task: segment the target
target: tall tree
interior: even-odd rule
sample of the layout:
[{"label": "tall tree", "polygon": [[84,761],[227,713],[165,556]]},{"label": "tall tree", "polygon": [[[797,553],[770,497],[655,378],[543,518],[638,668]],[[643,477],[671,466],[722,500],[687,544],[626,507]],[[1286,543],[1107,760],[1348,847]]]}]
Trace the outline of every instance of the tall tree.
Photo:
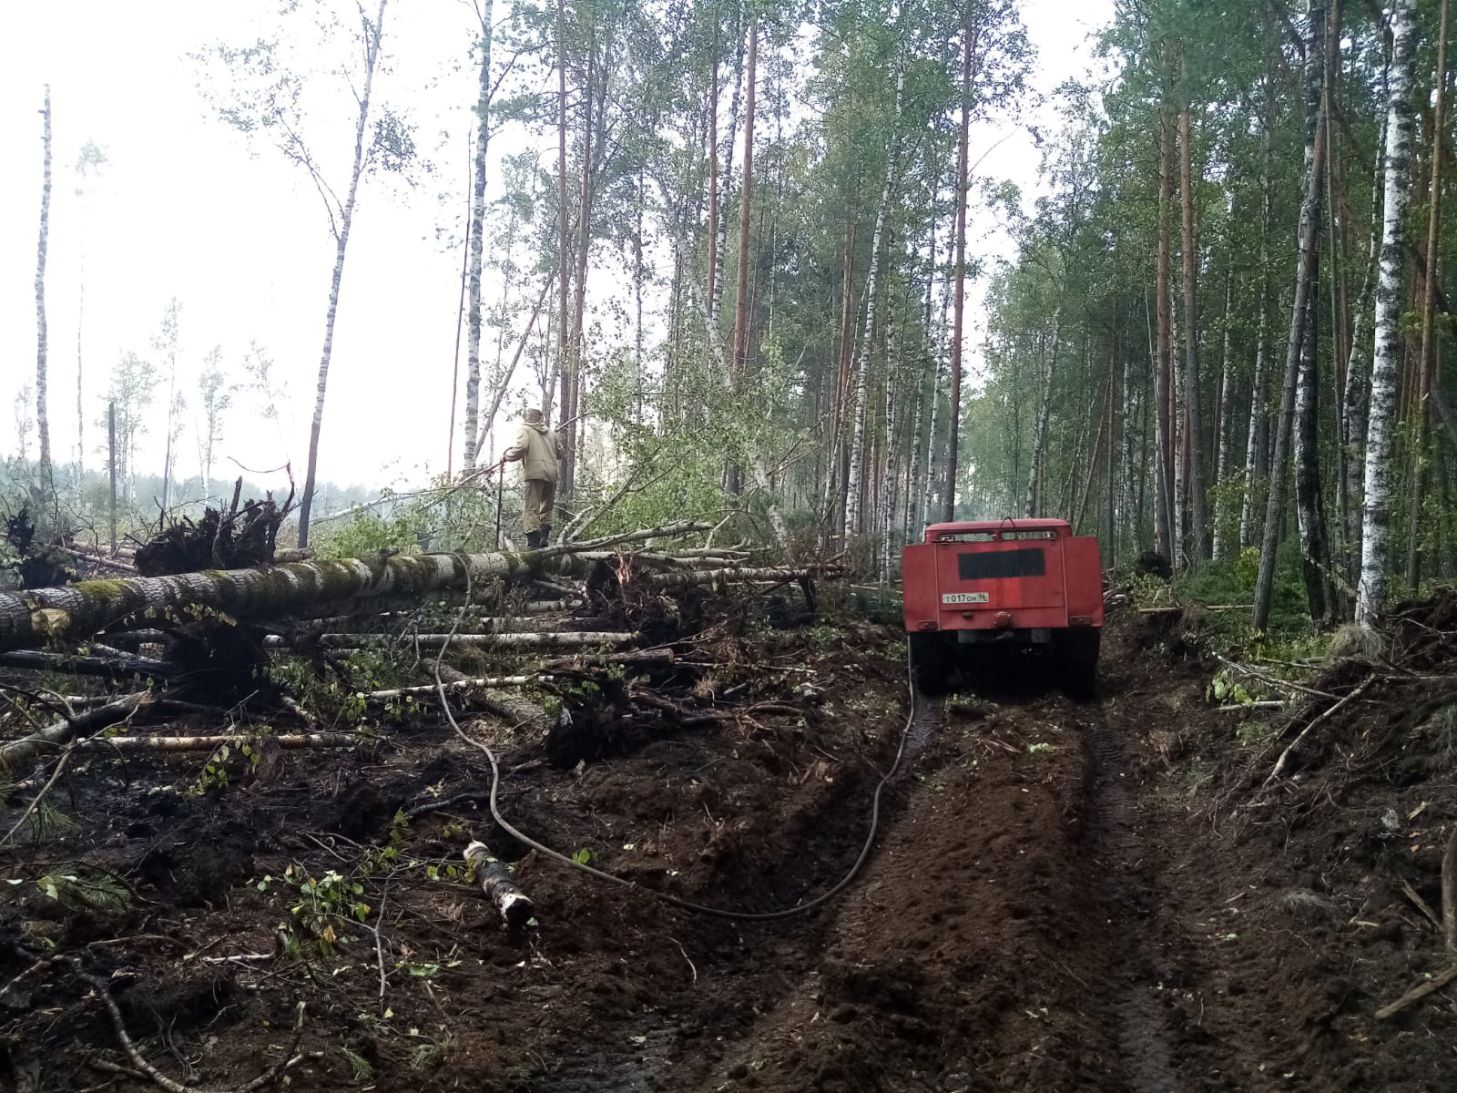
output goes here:
[{"label": "tall tree", "polygon": [[493,17],[493,0],[484,0],[484,7],[477,9],[480,28],[479,47],[481,51],[478,100],[476,108],[478,127],[475,145],[468,250],[467,371],[465,417],[465,447],[462,466],[467,472],[475,467],[479,455],[480,437],[479,405],[481,370],[480,352],[482,323],[481,294],[486,209],[487,159],[491,134],[490,108],[492,95],[491,72]]},{"label": "tall tree", "polygon": [[1363,501],[1361,569],[1356,608],[1356,622],[1369,627],[1385,607],[1390,551],[1389,541],[1391,489],[1390,474],[1395,436],[1397,389],[1401,350],[1400,329],[1406,215],[1410,185],[1414,113],[1412,104],[1415,0],[1393,0],[1391,19],[1392,46],[1387,109],[1382,243],[1374,312],[1374,346],[1368,418]]},{"label": "tall tree", "polygon": [[37,326],[37,357],[35,409],[39,441],[39,464],[41,483],[49,499],[53,498],[55,491],[52,468],[49,433],[47,379],[47,326],[45,296],[45,286],[52,179],[52,122],[50,88],[46,85],[41,113],[43,118],[43,178],[35,287]]},{"label": "tall tree", "polygon": [[164,312],[159,334],[153,339],[153,347],[160,355],[164,365],[168,385],[166,409],[164,461],[163,465],[161,507],[164,512],[168,509],[174,468],[175,442],[183,405],[179,401],[181,394],[176,387],[180,329],[180,303],[173,297]]},{"label": "tall tree", "polygon": [[[389,110],[373,110],[374,83],[381,56],[387,0],[380,0],[373,16],[360,3],[352,14],[353,31],[350,46],[356,57],[339,69],[340,81],[354,101],[353,152],[348,182],[342,200],[328,180],[312,141],[306,137],[308,113],[302,107],[305,78],[290,67],[281,44],[287,36],[264,39],[245,47],[215,46],[208,56],[222,64],[234,78],[233,88],[211,92],[219,117],[249,134],[268,134],[283,157],[305,171],[324,205],[335,249],[325,314],[324,331],[310,430],[306,476],[299,504],[299,546],[307,546],[315,491],[318,456],[341,285],[361,180],[370,169],[405,172],[415,159],[414,136],[401,118]],[[331,0],[314,0],[320,24],[328,29],[333,19]],[[284,14],[296,14],[302,5],[289,5]],[[296,49],[303,38],[296,36],[287,39]]]},{"label": "tall tree", "polygon": [[1195,567],[1205,556],[1209,546],[1206,536],[1207,516],[1207,496],[1203,462],[1203,438],[1200,399],[1201,388],[1199,350],[1200,330],[1198,319],[1197,286],[1199,260],[1191,144],[1191,109],[1186,101],[1181,108],[1178,119],[1183,289],[1186,358],[1184,372],[1184,416],[1187,447],[1190,532],[1189,564]]},{"label": "tall tree", "polygon": [[969,172],[969,132],[972,104],[973,0],[964,0],[965,7],[962,30],[962,52],[954,240],[954,260],[953,319],[950,350],[949,417],[949,433],[946,451],[946,470],[943,520],[955,520],[959,460],[966,262],[965,258]]},{"label": "tall tree", "polygon": [[1294,430],[1297,392],[1300,388],[1301,364],[1307,338],[1315,335],[1308,329],[1313,314],[1312,301],[1315,296],[1326,129],[1323,104],[1325,6],[1321,0],[1309,0],[1307,11],[1308,31],[1305,72],[1307,127],[1304,179],[1298,232],[1297,259],[1291,321],[1281,401],[1268,486],[1268,495],[1251,624],[1262,631],[1269,623],[1280,534],[1287,497],[1288,466]]},{"label": "tall tree", "polygon": [[[81,257],[78,280],[76,351],[77,370],[76,381],[76,419],[77,431],[76,454],[76,475],[79,482],[85,465],[84,388],[83,345],[86,291],[85,240],[90,236],[89,227],[83,227]],[[82,209],[86,207],[85,199],[91,181],[107,161],[104,151],[89,139],[80,150],[75,167],[77,197],[82,199]]]},{"label": "tall tree", "polygon": [[1427,237],[1421,312],[1422,316],[1418,382],[1415,394],[1417,403],[1412,432],[1406,568],[1406,585],[1414,591],[1418,586],[1421,572],[1422,516],[1425,508],[1430,456],[1426,444],[1431,415],[1431,396],[1435,355],[1434,322],[1436,287],[1439,268],[1438,254],[1441,219],[1443,147],[1445,143],[1444,109],[1447,78],[1446,52],[1448,25],[1448,0],[1442,0],[1440,8],[1435,89],[1432,102],[1433,150],[1431,157]]},{"label": "tall tree", "polygon": [[224,416],[231,407],[236,386],[228,382],[222,368],[222,347],[215,347],[206,355],[199,379],[199,404],[203,418],[196,428],[199,450],[199,466],[204,495],[211,496],[212,473],[216,451],[223,438]]}]

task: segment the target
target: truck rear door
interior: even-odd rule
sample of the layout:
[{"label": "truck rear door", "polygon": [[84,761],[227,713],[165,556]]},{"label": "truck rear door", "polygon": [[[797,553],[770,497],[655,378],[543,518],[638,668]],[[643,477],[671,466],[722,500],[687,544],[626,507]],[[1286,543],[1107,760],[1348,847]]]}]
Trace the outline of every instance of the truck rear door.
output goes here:
[{"label": "truck rear door", "polygon": [[[1018,628],[1053,628],[1066,626],[1063,541],[1055,532],[1010,532],[997,539],[970,536],[935,543],[941,629],[979,629],[997,626]],[[1011,615],[1010,621],[995,621],[1003,613]]]}]

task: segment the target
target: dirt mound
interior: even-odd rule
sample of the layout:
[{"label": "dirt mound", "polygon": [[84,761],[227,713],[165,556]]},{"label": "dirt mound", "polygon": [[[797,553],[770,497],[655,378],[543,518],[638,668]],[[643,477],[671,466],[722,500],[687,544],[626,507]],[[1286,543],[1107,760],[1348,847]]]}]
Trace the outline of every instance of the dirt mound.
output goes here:
[{"label": "dirt mound", "polygon": [[[1448,964],[1433,918],[1439,913],[1442,851],[1457,818],[1457,595],[1444,593],[1424,602],[1403,604],[1382,624],[1384,655],[1339,658],[1309,683],[1285,718],[1270,723],[1200,712],[1162,734],[1139,733],[1142,772],[1189,800],[1191,842],[1181,847],[1170,830],[1160,838],[1185,902],[1216,910],[1194,949],[1223,1005],[1209,1007],[1205,1027],[1213,1042],[1237,1042],[1238,1030],[1262,1019],[1268,1022],[1266,1041],[1239,1063],[1247,1075],[1226,1088],[1428,1090],[1449,1085],[1453,1066],[1443,1043],[1457,1034],[1457,1010],[1438,997],[1381,1023],[1374,1011]],[[1209,1047],[1190,1049],[1212,1059]]]}]

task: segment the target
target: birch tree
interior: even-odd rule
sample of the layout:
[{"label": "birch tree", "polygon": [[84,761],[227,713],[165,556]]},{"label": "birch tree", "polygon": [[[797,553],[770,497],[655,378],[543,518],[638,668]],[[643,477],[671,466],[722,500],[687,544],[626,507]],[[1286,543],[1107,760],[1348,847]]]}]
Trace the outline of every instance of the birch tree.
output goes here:
[{"label": "birch tree", "polygon": [[[322,143],[309,135],[303,100],[307,80],[285,54],[283,34],[242,47],[217,44],[203,58],[219,65],[232,77],[232,87],[219,93],[203,86],[220,117],[248,135],[267,139],[284,158],[305,172],[324,207],[335,250],[328,293],[309,441],[306,476],[299,503],[299,546],[307,547],[315,487],[318,456],[338,305],[360,182],[372,170],[404,172],[416,161],[413,134],[403,120],[389,109],[373,109],[374,84],[382,52],[384,21],[388,0],[380,0],[373,14],[358,0],[347,16],[349,49],[353,58],[339,70],[339,77],[355,105],[351,165],[341,199],[321,158]],[[340,27],[330,0],[317,0],[310,8],[325,28],[325,40],[312,44],[321,50],[330,46]],[[296,14],[301,4],[285,9]]]},{"label": "birch tree", "polygon": [[904,86],[904,68],[897,63],[895,106],[884,179],[878,203],[871,243],[871,255],[865,290],[865,324],[855,364],[853,384],[854,421],[851,439],[843,533],[847,541],[862,530],[861,508],[868,412],[867,381],[870,365],[870,356],[876,328],[876,306],[886,218],[896,183],[896,174],[899,155],[899,127]]},{"label": "birch tree", "polygon": [[481,290],[484,246],[487,174],[487,157],[491,135],[490,109],[492,94],[491,75],[493,0],[485,0],[483,8],[478,9],[481,50],[476,142],[473,167],[473,182],[468,249],[467,371],[463,468],[468,472],[476,466],[480,444],[479,404],[481,371],[481,337],[482,323]]},{"label": "birch tree", "polygon": [[[85,433],[83,345],[86,290],[85,241],[89,236],[89,224],[82,224],[82,246],[79,266],[76,343],[76,423],[77,429],[76,452],[76,479],[80,481],[85,466]],[[90,203],[86,201],[90,184],[108,161],[102,148],[89,139],[81,148],[75,165],[76,183],[75,191],[83,216]]]},{"label": "birch tree", "polygon": [[1356,608],[1356,622],[1369,628],[1385,606],[1390,550],[1391,489],[1390,472],[1394,446],[1401,345],[1399,326],[1402,303],[1402,279],[1406,245],[1405,220],[1409,196],[1414,118],[1412,102],[1415,0],[1393,0],[1391,20],[1392,49],[1387,108],[1382,242],[1374,308],[1374,343],[1363,488],[1361,569]]},{"label": "birch tree", "polygon": [[51,458],[48,415],[47,321],[45,295],[45,280],[47,259],[52,178],[52,125],[50,87],[46,85],[42,113],[43,122],[43,177],[35,288],[37,328],[37,360],[35,394],[35,414],[38,430],[40,479],[47,498],[54,498],[55,492]]}]

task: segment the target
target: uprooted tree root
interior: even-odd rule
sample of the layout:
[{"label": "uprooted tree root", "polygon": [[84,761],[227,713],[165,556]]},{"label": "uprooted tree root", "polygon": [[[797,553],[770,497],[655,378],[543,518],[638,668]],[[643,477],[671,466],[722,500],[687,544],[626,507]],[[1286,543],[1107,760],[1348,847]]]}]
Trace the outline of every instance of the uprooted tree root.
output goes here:
[{"label": "uprooted tree root", "polygon": [[234,569],[268,564],[274,562],[278,530],[291,511],[293,490],[280,507],[269,492],[262,501],[250,498],[239,508],[241,478],[236,485],[231,504],[226,511],[207,505],[201,519],[195,522],[186,517],[167,525],[164,518],[157,531],[135,554],[135,568],[143,576],[164,576],[210,569]]}]

